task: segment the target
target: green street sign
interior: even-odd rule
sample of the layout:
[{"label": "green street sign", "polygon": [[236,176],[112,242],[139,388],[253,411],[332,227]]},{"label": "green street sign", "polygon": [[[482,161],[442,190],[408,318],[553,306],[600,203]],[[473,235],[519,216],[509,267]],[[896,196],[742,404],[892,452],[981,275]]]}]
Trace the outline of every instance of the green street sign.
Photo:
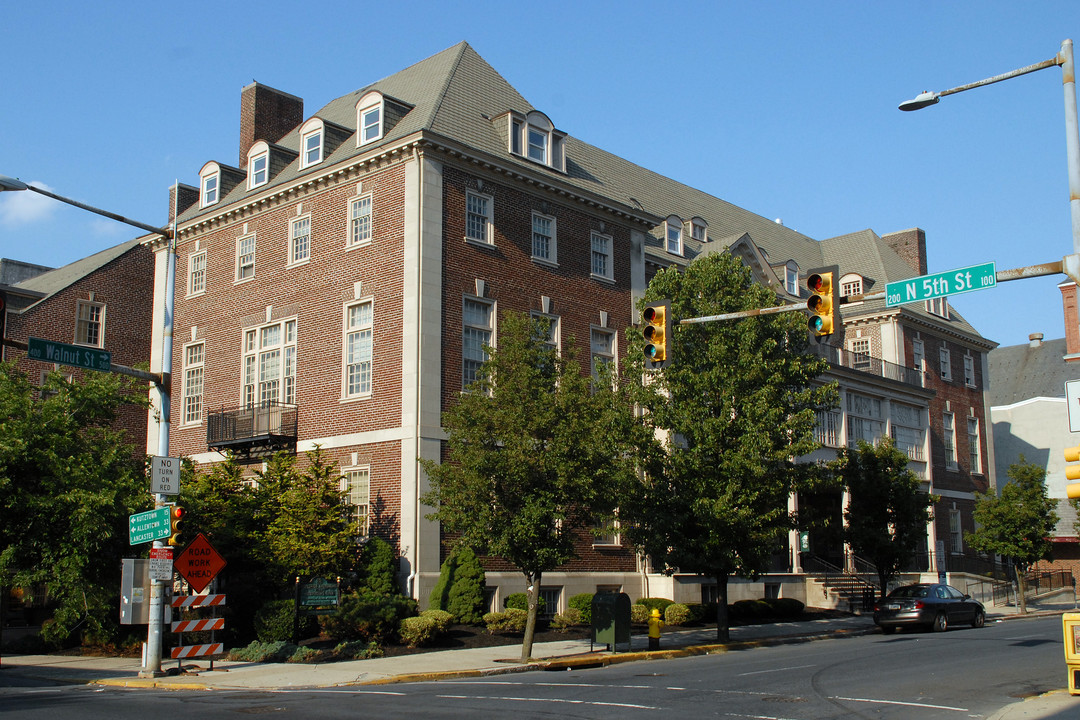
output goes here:
[{"label": "green street sign", "polygon": [[28,356],[32,359],[94,370],[107,372],[111,370],[111,353],[103,350],[28,337]]},{"label": "green street sign", "polygon": [[171,535],[170,520],[170,509],[167,505],[153,510],[135,514],[129,516],[129,544],[134,545],[161,539],[167,538]]},{"label": "green street sign", "polygon": [[886,306],[891,307],[907,303],[923,301],[996,286],[996,271],[994,261],[982,264],[931,275],[927,275],[886,284]]}]

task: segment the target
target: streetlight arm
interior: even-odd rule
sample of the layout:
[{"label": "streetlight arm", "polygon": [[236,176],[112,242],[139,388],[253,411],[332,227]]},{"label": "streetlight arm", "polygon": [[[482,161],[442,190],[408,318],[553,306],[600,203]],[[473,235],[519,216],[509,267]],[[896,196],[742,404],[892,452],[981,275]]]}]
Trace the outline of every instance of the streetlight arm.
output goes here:
[{"label": "streetlight arm", "polygon": [[1064,60],[1060,54],[1054,58],[989,78],[942,91],[936,92],[924,92],[915,98],[904,102],[899,105],[899,109],[905,111],[918,110],[938,102],[941,97],[992,84],[1016,77],[1063,64]]},{"label": "streetlight arm", "polygon": [[143,230],[160,235],[166,238],[172,238],[172,230],[168,227],[157,227],[127,218],[123,216],[62,196],[4,175],[0,175],[0,191],[14,191],[29,190],[62,202]]}]

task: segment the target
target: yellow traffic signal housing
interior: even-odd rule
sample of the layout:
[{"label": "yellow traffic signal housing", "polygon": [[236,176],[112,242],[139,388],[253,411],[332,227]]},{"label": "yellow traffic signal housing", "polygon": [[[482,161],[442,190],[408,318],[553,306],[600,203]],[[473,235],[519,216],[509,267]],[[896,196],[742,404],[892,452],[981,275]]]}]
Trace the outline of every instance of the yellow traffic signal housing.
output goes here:
[{"label": "yellow traffic signal housing", "polygon": [[171,533],[167,543],[170,546],[175,546],[179,544],[180,540],[179,536],[182,531],[181,522],[185,513],[184,509],[180,506],[176,505],[170,505],[170,527]]},{"label": "yellow traffic signal housing", "polygon": [[[1066,462],[1075,462],[1080,461],[1080,445],[1064,449],[1064,458]],[[1065,475],[1068,480],[1080,480],[1080,465],[1068,465],[1065,469]],[[1067,497],[1071,499],[1080,499],[1080,483],[1067,484],[1066,491]]]},{"label": "yellow traffic signal housing", "polygon": [[671,361],[671,351],[669,347],[672,325],[669,300],[652,302],[645,306],[642,312],[642,317],[645,323],[643,334],[645,341],[644,354],[646,361],[646,367],[655,369],[666,367]]},{"label": "yellow traffic signal housing", "polygon": [[808,330],[816,337],[830,336],[840,324],[838,309],[839,303],[834,271],[822,271],[810,274],[805,283],[812,296],[807,300],[806,306],[812,314],[808,321]]}]

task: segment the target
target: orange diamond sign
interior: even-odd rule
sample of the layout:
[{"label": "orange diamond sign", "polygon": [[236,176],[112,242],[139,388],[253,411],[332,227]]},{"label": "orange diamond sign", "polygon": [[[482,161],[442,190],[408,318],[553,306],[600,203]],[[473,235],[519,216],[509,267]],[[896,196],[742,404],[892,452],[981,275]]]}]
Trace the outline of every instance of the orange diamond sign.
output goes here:
[{"label": "orange diamond sign", "polygon": [[226,562],[210,544],[203,534],[199,533],[189,546],[175,559],[174,566],[177,571],[189,584],[196,593],[201,593],[225,566]]}]

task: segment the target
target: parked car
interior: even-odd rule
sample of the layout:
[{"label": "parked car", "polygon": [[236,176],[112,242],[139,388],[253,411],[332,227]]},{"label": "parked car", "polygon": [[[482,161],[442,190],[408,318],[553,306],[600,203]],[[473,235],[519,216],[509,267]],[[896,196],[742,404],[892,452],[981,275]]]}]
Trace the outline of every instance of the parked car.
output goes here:
[{"label": "parked car", "polygon": [[913,584],[896,588],[887,597],[876,602],[874,610],[874,621],[887,635],[902,626],[922,626],[939,632],[946,631],[951,624],[969,624],[976,629],[985,625],[985,611],[982,604],[951,586],[944,584]]}]

